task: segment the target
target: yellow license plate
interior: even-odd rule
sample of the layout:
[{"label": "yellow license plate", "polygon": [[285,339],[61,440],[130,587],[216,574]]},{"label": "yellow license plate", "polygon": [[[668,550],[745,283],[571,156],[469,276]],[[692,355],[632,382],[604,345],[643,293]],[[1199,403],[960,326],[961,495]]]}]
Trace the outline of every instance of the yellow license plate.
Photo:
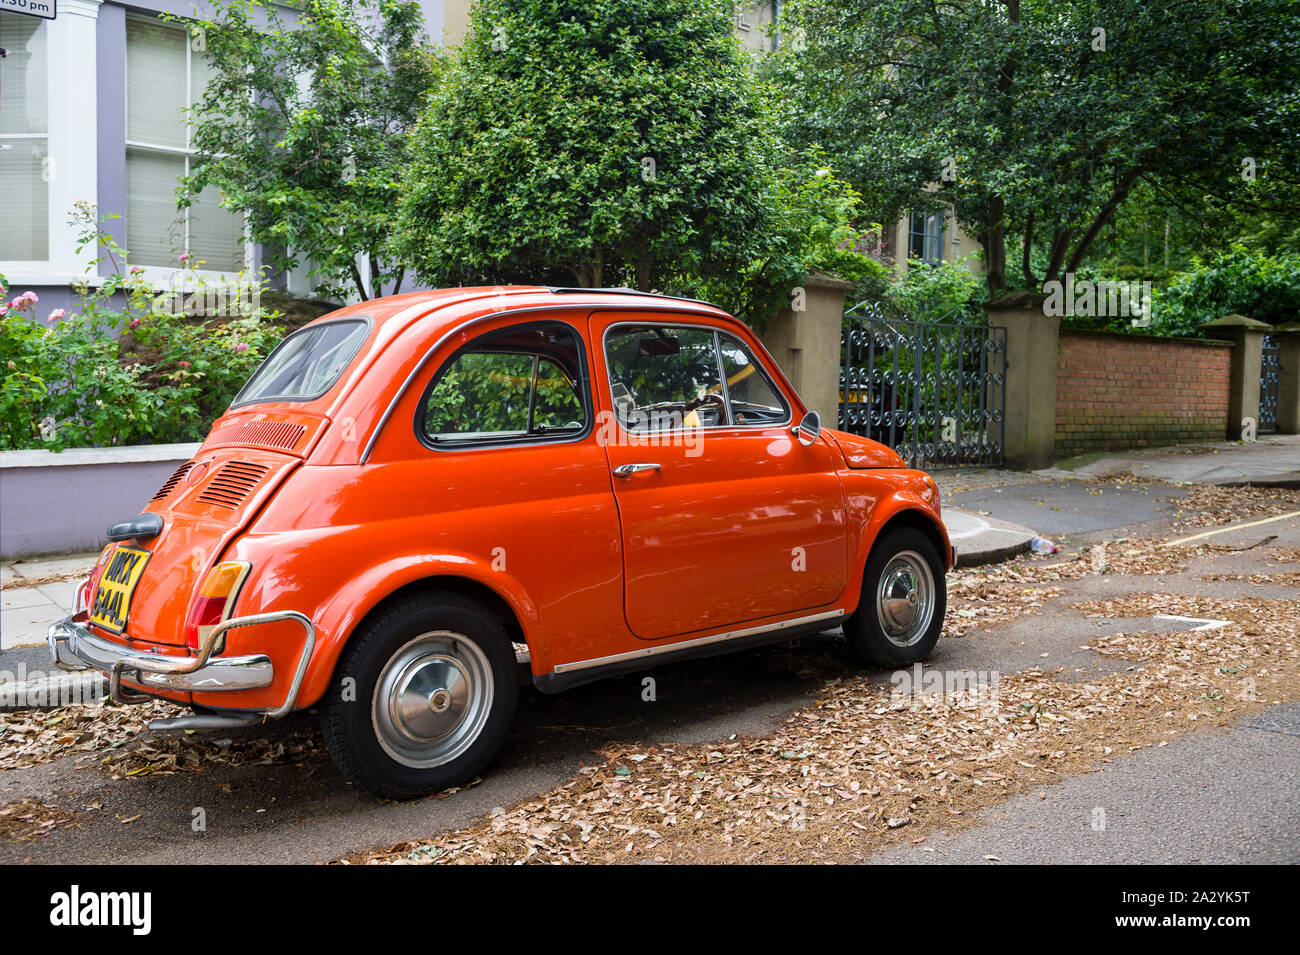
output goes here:
[{"label": "yellow license plate", "polygon": [[127,622],[131,599],[151,552],[141,549],[120,544],[113,552],[98,585],[91,607],[90,618],[92,623],[117,633],[123,632]]}]

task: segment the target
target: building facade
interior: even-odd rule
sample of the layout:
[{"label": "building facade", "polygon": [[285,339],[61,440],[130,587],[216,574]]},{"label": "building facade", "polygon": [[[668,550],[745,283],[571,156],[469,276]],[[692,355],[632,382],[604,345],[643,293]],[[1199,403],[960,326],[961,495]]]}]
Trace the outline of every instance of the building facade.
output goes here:
[{"label": "building facade", "polygon": [[[190,3],[164,0],[57,0],[56,17],[49,19],[11,12],[0,1],[0,45],[7,53],[0,64],[0,270],[13,290],[37,292],[44,312],[74,304],[73,285],[113,272],[112,263],[92,264],[99,253],[93,245],[78,249],[82,228],[69,220],[77,204],[90,204],[109,219],[105,227],[151,280],[164,289],[182,264],[182,255],[218,280],[261,268],[260,249],[245,240],[242,218],[206,191],[186,210],[177,210],[176,188],[193,159],[184,109],[198,101],[209,75],[205,52],[182,24],[160,19],[161,14],[185,15],[194,9]],[[446,26],[462,34],[469,0],[420,0],[431,42],[444,43]],[[306,294],[312,287],[305,274],[277,276],[275,284]],[[283,19],[293,23],[298,15],[291,5],[274,4]]]},{"label": "building facade", "polygon": [[[94,283],[115,270],[112,261],[95,262],[102,250],[80,241],[86,225],[70,221],[75,207],[94,207],[115,241],[158,289],[166,289],[186,262],[214,283],[232,279],[241,272],[258,274],[263,263],[260,247],[245,240],[242,216],[221,206],[220,196],[207,189],[186,209],[177,209],[176,188],[195,160],[184,110],[199,101],[209,76],[206,53],[184,25],[162,16],[184,17],[203,7],[201,0],[48,0],[52,19],[15,12],[15,0],[0,0],[0,45],[7,53],[0,63],[0,271],[13,290],[37,292],[43,313],[75,307],[77,283]],[[471,0],[419,0],[430,42],[454,47],[467,29]],[[753,50],[772,49],[775,2],[742,2],[736,6],[736,34]],[[304,269],[272,277],[272,286],[309,296],[315,286]],[[293,3],[270,3],[287,23],[298,18]],[[368,264],[358,261],[364,280],[369,283]]]}]

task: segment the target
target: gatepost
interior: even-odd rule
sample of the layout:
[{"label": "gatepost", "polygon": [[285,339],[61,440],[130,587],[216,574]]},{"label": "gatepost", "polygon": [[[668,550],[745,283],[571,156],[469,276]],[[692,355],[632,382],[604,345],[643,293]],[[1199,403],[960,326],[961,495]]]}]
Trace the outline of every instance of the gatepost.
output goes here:
[{"label": "gatepost", "polygon": [[1007,467],[1028,470],[1051,466],[1054,457],[1060,317],[1044,313],[1043,296],[1030,292],[1016,292],[985,305],[990,325],[1007,328],[1007,373],[1003,387],[1005,397],[1004,460]]},{"label": "gatepost", "polygon": [[1229,314],[1213,321],[1201,324],[1202,333],[1208,338],[1230,341],[1234,344],[1230,367],[1229,406],[1226,438],[1231,441],[1252,439],[1258,431],[1260,407],[1260,386],[1263,338],[1274,329],[1269,324],[1238,314]]},{"label": "gatepost", "polygon": [[853,283],[825,273],[814,272],[807,274],[803,286],[793,292],[791,305],[782,309],[771,321],[760,338],[807,406],[820,415],[823,427],[838,428],[841,360],[841,339],[845,294],[854,287]]}]

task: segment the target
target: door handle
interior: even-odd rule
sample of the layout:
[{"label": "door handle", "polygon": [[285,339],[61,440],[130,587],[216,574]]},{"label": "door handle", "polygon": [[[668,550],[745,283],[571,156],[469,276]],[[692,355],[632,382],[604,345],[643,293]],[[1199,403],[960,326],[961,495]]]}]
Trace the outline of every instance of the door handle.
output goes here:
[{"label": "door handle", "polygon": [[661,465],[657,463],[636,463],[634,464],[626,464],[618,466],[613,469],[613,474],[618,477],[627,478],[637,473],[647,471],[657,471],[661,469]]}]

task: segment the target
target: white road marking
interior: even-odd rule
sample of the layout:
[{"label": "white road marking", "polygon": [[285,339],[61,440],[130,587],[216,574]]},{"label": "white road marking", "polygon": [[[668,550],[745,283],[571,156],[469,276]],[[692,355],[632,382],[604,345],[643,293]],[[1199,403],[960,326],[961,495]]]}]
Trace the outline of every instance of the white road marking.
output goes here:
[{"label": "white road marking", "polygon": [[1202,631],[1216,629],[1229,625],[1233,621],[1170,615],[1154,615],[1153,619],[1190,623],[1198,623],[1203,625],[1192,628],[1193,631]]},{"label": "white road marking", "polygon": [[1180,545],[1222,533],[1249,528],[1291,518],[1300,517],[1300,510],[1243,524],[1230,525],[1176,540],[1166,542],[1164,546],[1169,547]]}]

